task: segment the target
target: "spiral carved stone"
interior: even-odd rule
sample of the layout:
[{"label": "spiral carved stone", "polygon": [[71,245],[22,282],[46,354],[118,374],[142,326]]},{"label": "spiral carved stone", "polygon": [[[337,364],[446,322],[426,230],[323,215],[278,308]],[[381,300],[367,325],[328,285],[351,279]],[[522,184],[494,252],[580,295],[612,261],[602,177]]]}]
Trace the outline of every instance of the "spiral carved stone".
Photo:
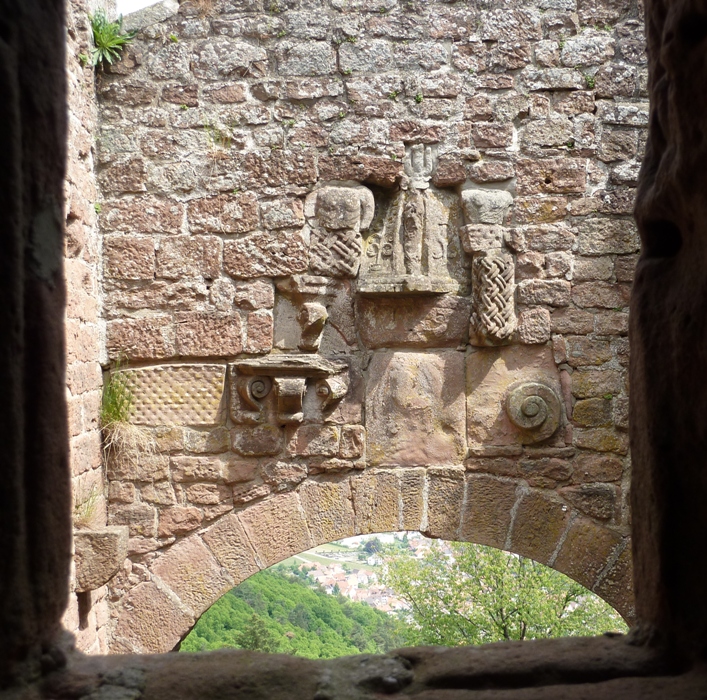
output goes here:
[{"label": "spiral carved stone", "polygon": [[509,388],[506,398],[506,409],[512,423],[521,429],[521,441],[525,444],[540,442],[549,438],[555,433],[560,424],[561,410],[561,402],[555,391],[546,384],[538,382],[518,382]]},{"label": "spiral carved stone", "polygon": [[268,377],[256,377],[251,381],[249,386],[250,394],[256,399],[264,399],[269,393],[273,384]]}]

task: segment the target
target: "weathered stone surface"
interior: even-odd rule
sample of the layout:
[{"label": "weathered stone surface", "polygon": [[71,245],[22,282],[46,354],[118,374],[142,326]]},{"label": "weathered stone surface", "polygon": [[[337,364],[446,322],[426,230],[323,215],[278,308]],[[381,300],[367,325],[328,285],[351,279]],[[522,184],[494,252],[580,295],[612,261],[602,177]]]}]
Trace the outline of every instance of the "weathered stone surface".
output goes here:
[{"label": "weathered stone surface", "polygon": [[258,205],[255,196],[250,193],[240,195],[230,194],[199,198],[190,201],[187,210],[187,219],[190,233],[243,233],[257,228],[258,222]]},{"label": "weathered stone surface", "polygon": [[593,518],[604,521],[614,518],[617,502],[617,488],[608,484],[583,484],[579,486],[572,486],[560,489],[559,494],[567,501],[579,510]]},{"label": "weathered stone surface", "polygon": [[559,380],[550,348],[546,346],[511,346],[506,348],[496,348],[480,349],[468,356],[466,362],[467,412],[467,425],[469,445],[475,447],[518,444],[521,440],[521,430],[512,423],[505,408],[505,397],[510,386],[517,381],[536,381],[552,387],[559,393]]},{"label": "weathered stone surface", "polygon": [[200,614],[234,585],[233,579],[225,573],[211,552],[199,537],[194,535],[179,542],[168,549],[166,553],[156,559],[151,566],[152,572],[157,576],[177,594],[182,602],[192,610],[196,616]]},{"label": "weathered stone surface", "polygon": [[170,279],[199,276],[209,279],[217,278],[220,274],[222,253],[222,241],[214,236],[179,236],[162,241],[156,256],[156,272],[159,277]]},{"label": "weathered stone surface", "polygon": [[109,514],[109,525],[127,525],[129,529],[129,533],[131,537],[155,537],[157,521],[157,512],[155,508],[147,504],[135,503],[114,508]]},{"label": "weathered stone surface", "polygon": [[259,565],[264,568],[295,554],[305,551],[313,546],[305,515],[297,495],[292,493],[275,495],[265,502],[253,505],[238,516],[255,551]]},{"label": "weathered stone surface", "polygon": [[[355,519],[356,534],[365,534],[371,532],[397,531],[400,527],[400,497],[401,485],[399,479],[399,470],[394,471],[366,471],[362,475],[351,478],[351,486]],[[421,504],[413,518],[409,519],[415,522],[413,529],[419,528],[422,521],[422,509]],[[415,481],[416,491],[421,495],[422,480],[424,476],[419,469],[419,480]]]},{"label": "weathered stone surface", "polygon": [[560,501],[541,491],[531,491],[524,495],[517,508],[510,537],[511,550],[523,556],[529,557],[541,563],[548,563],[555,550],[557,545],[569,522],[570,515],[569,508]]},{"label": "weathered stone surface", "polygon": [[542,344],[550,341],[551,329],[551,318],[548,310],[540,308],[523,310],[519,315],[518,322],[518,333],[520,342],[524,344]]},{"label": "weathered stone surface", "polygon": [[179,607],[168,594],[152,582],[141,582],[130,591],[125,598],[118,620],[115,633],[117,639],[122,640],[128,645],[126,650],[138,653],[159,653],[174,647],[188,628],[194,623],[194,617]]},{"label": "weathered stone surface", "polygon": [[351,487],[348,481],[318,480],[306,482],[299,490],[300,499],[306,515],[308,527],[311,534],[313,544],[326,543],[355,534]]},{"label": "weathered stone surface", "polygon": [[458,539],[460,529],[465,490],[464,467],[446,467],[428,469],[427,478],[428,489],[427,494],[427,526],[424,532],[427,536],[446,539]]},{"label": "weathered stone surface", "polygon": [[184,313],[177,315],[175,346],[176,353],[184,357],[196,357],[233,356],[241,352],[243,348],[241,333],[241,320],[239,315],[221,315],[206,313]]},{"label": "weathered stone surface", "polygon": [[619,533],[597,524],[585,518],[579,518],[572,523],[554,563],[554,568],[568,575],[586,587],[591,589],[606,563],[622,539]]},{"label": "weathered stone surface", "polygon": [[601,255],[614,253],[619,254],[633,253],[637,251],[639,243],[636,227],[632,221],[626,220],[619,220],[588,218],[581,222],[577,227],[579,247],[579,252],[584,255]]},{"label": "weathered stone surface", "polygon": [[202,534],[202,538],[218,561],[220,565],[226,569],[235,584],[244,580],[259,570],[253,549],[237,516],[233,514],[229,514],[221,518],[218,523]]},{"label": "weathered stone surface", "polygon": [[129,532],[127,527],[109,527],[98,530],[82,530],[74,532],[74,558],[76,570],[75,591],[80,592],[96,590],[108,582],[118,571],[126,558]]},{"label": "weathered stone surface", "polygon": [[107,325],[107,347],[109,356],[113,359],[124,358],[130,360],[151,360],[168,358],[174,354],[174,330],[170,319],[164,315],[151,318],[123,319],[109,321]]},{"label": "weathered stone surface", "polygon": [[402,347],[423,348],[456,347],[462,343],[468,328],[468,321],[471,309],[469,299],[452,296],[445,296],[440,298],[394,300],[361,298],[357,299],[357,328],[365,345],[372,349],[391,347]]},{"label": "weathered stone surface", "polygon": [[155,273],[155,257],[154,242],[148,238],[140,238],[132,236],[114,236],[104,239],[104,271],[107,276],[122,279],[136,280],[145,279],[152,279]]},{"label": "weathered stone surface", "polygon": [[462,511],[460,533],[461,539],[479,544],[501,548],[505,547],[508,531],[511,521],[511,511],[516,501],[517,482],[504,480],[484,475],[467,474],[465,506]]},{"label": "weathered stone surface", "polygon": [[224,419],[222,403],[225,377],[225,365],[196,365],[180,364],[146,368],[138,368],[120,372],[133,397],[131,408],[131,422],[144,425],[216,425]]},{"label": "weathered stone surface", "polygon": [[160,511],[159,516],[159,523],[158,534],[162,537],[167,537],[175,535],[184,535],[194,530],[199,527],[203,519],[203,513],[199,508],[183,506],[173,506]]},{"label": "weathered stone surface", "polygon": [[270,276],[282,276],[306,271],[308,262],[308,252],[300,232],[282,229],[265,233],[256,233],[237,240],[226,241],[224,248],[224,269],[231,277],[243,279]]},{"label": "weathered stone surface", "polygon": [[458,464],[463,459],[466,445],[464,428],[463,357],[460,353],[450,351],[431,354],[380,352],[376,353],[370,365],[366,393],[368,452],[370,462],[375,465],[396,464],[407,466],[427,466],[441,464]]}]

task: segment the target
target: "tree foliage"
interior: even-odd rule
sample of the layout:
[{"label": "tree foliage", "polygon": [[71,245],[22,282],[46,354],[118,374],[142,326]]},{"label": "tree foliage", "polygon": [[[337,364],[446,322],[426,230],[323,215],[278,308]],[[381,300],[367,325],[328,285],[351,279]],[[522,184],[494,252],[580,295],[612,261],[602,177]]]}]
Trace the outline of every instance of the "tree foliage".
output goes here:
[{"label": "tree foliage", "polygon": [[349,601],[342,596],[330,596],[306,577],[306,573],[295,568],[281,565],[253,576],[218,600],[200,619],[179,647],[184,651],[199,651],[230,647],[285,653],[312,658],[329,658],[360,653],[382,653],[406,645],[408,627],[406,623],[364,604]]},{"label": "tree foliage", "polygon": [[451,553],[445,552],[436,541],[420,560],[411,553],[402,553],[387,560],[384,576],[384,582],[409,604],[415,629],[410,643],[456,646],[510,640],[593,635],[611,630],[626,631],[626,625],[618,614],[604,601],[567,577],[534,561],[492,548],[465,543],[451,543]]}]

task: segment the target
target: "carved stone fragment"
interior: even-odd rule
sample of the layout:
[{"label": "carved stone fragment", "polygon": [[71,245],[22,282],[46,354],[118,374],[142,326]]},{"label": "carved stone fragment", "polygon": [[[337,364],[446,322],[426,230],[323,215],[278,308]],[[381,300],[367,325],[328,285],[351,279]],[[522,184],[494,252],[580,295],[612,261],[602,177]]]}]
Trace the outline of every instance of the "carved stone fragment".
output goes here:
[{"label": "carved stone fragment", "polygon": [[278,426],[303,423],[305,395],[311,385],[314,389],[322,411],[330,411],[346,394],[349,388],[348,365],[342,362],[330,361],[318,355],[287,355],[283,354],[236,362],[229,369],[231,384],[231,399],[230,414],[233,421],[238,424],[261,424],[269,422]]},{"label": "carved stone fragment", "polygon": [[516,327],[516,318],[514,305],[515,271],[513,259],[510,254],[501,250],[493,249],[483,253],[476,254],[472,264],[473,308],[470,329],[470,342],[474,345],[496,345],[509,342]]},{"label": "carved stone fragment", "polygon": [[305,212],[310,228],[310,269],[317,275],[339,278],[354,278],[358,274],[363,246],[361,230],[368,228],[372,220],[375,206],[372,193],[365,187],[359,185],[347,187],[324,187],[310,194],[305,203]]},{"label": "carved stone fragment", "polygon": [[561,415],[561,403],[559,397],[551,387],[546,384],[538,382],[527,382],[521,381],[510,386],[506,398],[506,410],[512,423],[521,430],[521,441],[524,445],[543,441],[552,436],[559,426]]},{"label": "carved stone fragment", "polygon": [[113,526],[95,530],[79,530],[74,532],[74,539],[76,575],[76,592],[83,592],[95,590],[109,581],[118,571],[122,565],[127,555],[128,541],[128,527],[122,526]]}]

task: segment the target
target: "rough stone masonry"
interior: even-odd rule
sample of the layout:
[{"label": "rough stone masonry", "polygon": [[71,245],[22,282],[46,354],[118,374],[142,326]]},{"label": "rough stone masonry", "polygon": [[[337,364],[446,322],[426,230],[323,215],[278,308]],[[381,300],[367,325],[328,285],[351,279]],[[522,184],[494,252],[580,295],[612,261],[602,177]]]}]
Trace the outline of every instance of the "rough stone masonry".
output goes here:
[{"label": "rough stone masonry", "polygon": [[632,619],[627,420],[627,304],[639,242],[630,214],[648,119],[642,7],[631,0],[544,0],[528,3],[325,0],[187,0],[173,13],[135,15],[140,32],[121,62],[99,76],[98,178],[100,189],[104,308],[108,354],[129,363],[123,375],[135,398],[131,421],[143,431],[148,447],[133,453],[113,453],[107,464],[110,524],[129,527],[128,559],[108,588],[112,617],[107,643],[113,652],[170,650],[217,597],[255,571],[316,544],[360,532],[406,529],[502,547],[556,567],[595,591]]}]

